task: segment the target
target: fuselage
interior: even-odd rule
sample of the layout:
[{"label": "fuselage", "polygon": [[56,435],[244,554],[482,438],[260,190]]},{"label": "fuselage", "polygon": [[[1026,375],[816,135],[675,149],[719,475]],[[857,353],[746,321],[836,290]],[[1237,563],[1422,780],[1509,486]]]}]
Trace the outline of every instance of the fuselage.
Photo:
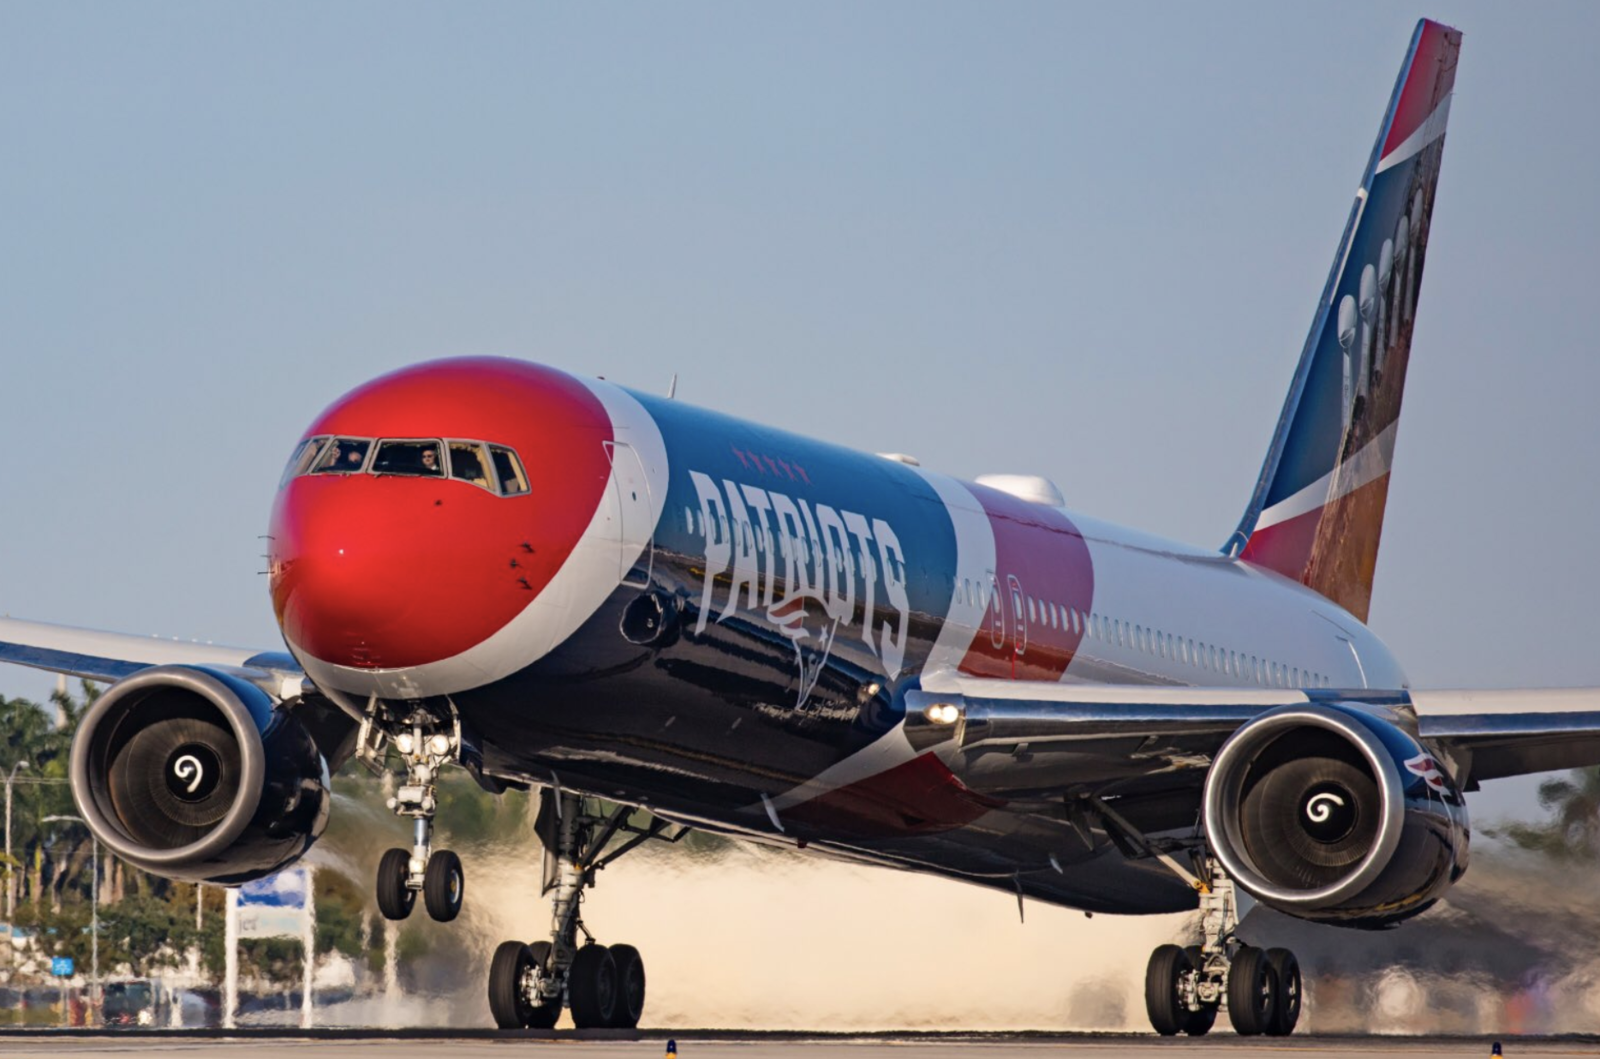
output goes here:
[{"label": "fuselage", "polygon": [[[1406,680],[1392,654],[1359,620],[1305,587],[1235,558],[1152,538],[1076,514],[1031,490],[957,481],[901,460],[858,452],[537,365],[472,358],[421,365],[382,378],[337,401],[310,427],[280,490],[272,527],[272,597],[288,645],[316,685],[356,711],[372,697],[453,707],[486,774],[589,791],[707,827],[981,881],[1094,911],[1160,911],[1193,906],[1193,894],[1172,875],[1077,841],[1067,820],[967,791],[935,753],[916,753],[900,734],[906,692],[940,675],[1085,684],[1298,688],[1402,688]],[[1152,809],[1150,831],[1193,828]],[[1115,769],[1085,783],[1115,785]],[[362,445],[360,462],[334,466]]]}]

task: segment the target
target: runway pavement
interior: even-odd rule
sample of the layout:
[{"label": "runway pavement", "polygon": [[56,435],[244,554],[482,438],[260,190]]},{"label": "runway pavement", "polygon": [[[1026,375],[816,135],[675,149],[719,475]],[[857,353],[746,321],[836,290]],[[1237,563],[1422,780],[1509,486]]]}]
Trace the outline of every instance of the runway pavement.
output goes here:
[{"label": "runway pavement", "polygon": [[[1043,1059],[1170,1059],[1188,1054],[1220,1059],[1230,1056],[1400,1056],[1406,1059],[1488,1059],[1492,1042],[1486,1039],[1301,1037],[1241,1039],[1225,1034],[1200,1039],[1094,1035],[1054,1036],[965,1036],[938,1034],[856,1037],[718,1034],[712,1037],[688,1032],[676,1037],[677,1059]],[[306,1037],[277,1034],[256,1034],[228,1037],[212,1034],[165,1035],[134,1031],[102,1036],[74,1035],[38,1031],[0,1035],[0,1055],[40,1059],[137,1053],[141,1057],[192,1057],[224,1054],[259,1059],[489,1059],[538,1054],[569,1059],[665,1059],[667,1038],[651,1035],[632,1040],[581,1038],[575,1035],[415,1034],[383,1037],[329,1032]],[[1507,1039],[1502,1045],[1505,1058],[1600,1055],[1600,1039],[1592,1038]]]}]

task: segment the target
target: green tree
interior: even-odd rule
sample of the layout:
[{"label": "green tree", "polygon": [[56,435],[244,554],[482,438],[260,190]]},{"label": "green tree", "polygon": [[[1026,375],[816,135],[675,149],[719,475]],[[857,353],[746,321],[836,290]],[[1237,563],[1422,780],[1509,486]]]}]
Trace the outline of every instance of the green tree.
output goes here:
[{"label": "green tree", "polygon": [[1506,839],[1517,847],[1563,860],[1591,861],[1600,859],[1600,766],[1572,771],[1564,777],[1547,779],[1539,787],[1539,804],[1552,814],[1551,819],[1538,823],[1514,822],[1482,830],[1489,836]]}]

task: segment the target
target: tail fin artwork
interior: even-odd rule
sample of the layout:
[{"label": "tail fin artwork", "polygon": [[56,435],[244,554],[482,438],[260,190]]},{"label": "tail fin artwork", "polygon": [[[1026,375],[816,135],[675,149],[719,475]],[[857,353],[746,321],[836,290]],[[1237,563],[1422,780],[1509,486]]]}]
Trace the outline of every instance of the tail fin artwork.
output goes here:
[{"label": "tail fin artwork", "polygon": [[1365,622],[1367,618],[1422,273],[1461,38],[1460,32],[1425,19],[1417,26],[1353,206],[1265,462],[1245,515],[1223,551],[1306,584]]}]

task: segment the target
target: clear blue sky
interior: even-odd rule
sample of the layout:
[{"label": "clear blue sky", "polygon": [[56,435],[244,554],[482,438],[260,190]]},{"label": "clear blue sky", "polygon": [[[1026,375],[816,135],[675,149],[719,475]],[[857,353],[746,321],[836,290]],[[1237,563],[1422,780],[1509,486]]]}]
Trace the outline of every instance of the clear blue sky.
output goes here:
[{"label": "clear blue sky", "polygon": [[[1221,543],[1247,498],[1398,65],[1418,14],[1447,20],[1465,33],[1371,619],[1423,686],[1600,684],[1592,458],[1600,446],[1595,308],[1600,240],[1599,5],[1184,6],[905,3],[866,5],[0,4],[0,399],[6,455],[0,471],[0,613],[114,629],[276,647],[259,542],[282,460],[317,410],[370,375],[435,355],[502,352],[657,390],[678,374],[680,398],[871,450],[900,450],[961,476],[1012,470],[1050,475],[1077,509],[1191,542]],[[0,692],[43,695],[50,680],[0,668]]]}]

